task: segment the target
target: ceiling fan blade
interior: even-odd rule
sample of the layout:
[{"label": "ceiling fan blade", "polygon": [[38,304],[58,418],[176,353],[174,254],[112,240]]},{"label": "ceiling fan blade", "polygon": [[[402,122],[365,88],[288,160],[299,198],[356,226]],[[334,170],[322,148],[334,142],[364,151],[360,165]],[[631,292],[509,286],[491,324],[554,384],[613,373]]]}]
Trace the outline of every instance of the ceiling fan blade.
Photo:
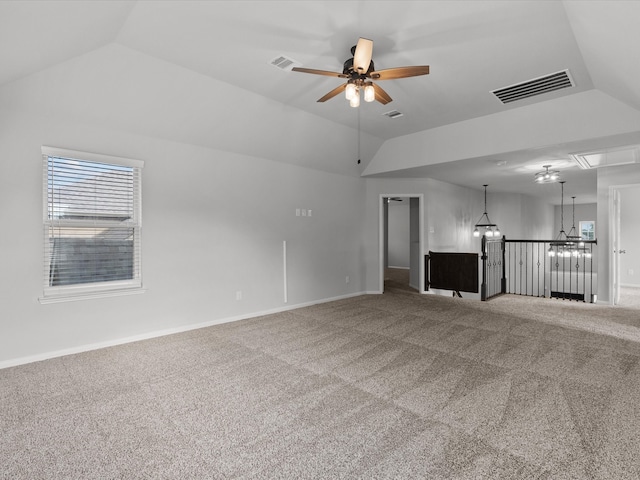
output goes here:
[{"label": "ceiling fan blade", "polygon": [[334,72],[324,70],[312,69],[299,67],[292,68],[292,71],[306,73],[335,77],[343,78],[347,78],[348,76],[342,73]]},{"label": "ceiling fan blade", "polygon": [[393,100],[392,99],[382,88],[375,84],[373,84],[374,89],[375,93],[375,100],[379,102],[384,105],[385,105]]},{"label": "ceiling fan blade", "polygon": [[375,80],[385,80],[403,78],[429,74],[429,66],[408,66],[406,67],[398,67],[372,72],[369,76]]},{"label": "ceiling fan blade", "polygon": [[339,86],[328,93],[316,101],[319,102],[324,102],[334,97],[342,92],[346,89],[346,83]]},{"label": "ceiling fan blade", "polygon": [[354,55],[353,64],[354,71],[364,74],[368,71],[371,61],[372,57],[373,41],[365,38],[360,37],[357,43],[356,48]]}]

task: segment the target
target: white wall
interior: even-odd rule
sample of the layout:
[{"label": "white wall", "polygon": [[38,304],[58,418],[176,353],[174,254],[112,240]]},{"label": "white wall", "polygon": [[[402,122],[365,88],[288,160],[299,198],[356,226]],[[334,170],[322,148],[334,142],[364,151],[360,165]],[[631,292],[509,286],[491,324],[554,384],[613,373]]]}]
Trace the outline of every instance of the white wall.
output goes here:
[{"label": "white wall", "polygon": [[388,258],[387,262],[389,267],[409,268],[410,262],[410,228],[409,205],[408,199],[403,199],[403,201],[391,201],[388,205]]},{"label": "white wall", "polygon": [[552,238],[554,209],[552,205],[540,199],[526,195],[501,193],[499,194],[487,193],[487,209],[492,222],[497,223],[503,235],[508,239],[547,240]]},{"label": "white wall", "polygon": [[[334,174],[243,155],[167,141],[95,127],[51,116],[4,111],[0,118],[0,218],[5,232],[0,238],[3,265],[0,280],[0,366],[32,360],[93,345],[113,343],[128,338],[184,328],[354,294],[364,289],[361,249],[361,216],[366,182],[359,177]],[[145,160],[142,181],[143,236],[142,241],[143,282],[146,294],[43,305],[37,301],[42,292],[43,251],[41,145],[47,145]],[[288,304],[284,304],[282,241],[288,242]],[[295,217],[295,208],[312,209],[313,217]],[[242,291],[242,300],[236,300],[236,291]]]}]

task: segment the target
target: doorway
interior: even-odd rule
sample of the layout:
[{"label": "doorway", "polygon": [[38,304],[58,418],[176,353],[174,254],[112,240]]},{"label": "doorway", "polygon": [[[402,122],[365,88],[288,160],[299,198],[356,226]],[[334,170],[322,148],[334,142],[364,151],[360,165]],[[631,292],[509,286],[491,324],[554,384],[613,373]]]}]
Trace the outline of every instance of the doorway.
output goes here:
[{"label": "doorway", "polygon": [[612,217],[612,247],[611,252],[613,304],[631,308],[640,308],[640,248],[636,247],[638,235],[640,235],[640,222],[638,222],[636,206],[640,203],[640,184],[617,186],[611,187]]},{"label": "doorway", "polygon": [[[424,293],[423,230],[423,222],[424,200],[422,194],[382,194],[379,199],[380,224],[379,241],[380,248],[379,257],[380,264],[379,277],[379,293],[385,293],[385,277],[388,267],[402,267],[393,269],[394,278],[399,281],[408,281],[408,286],[415,291]],[[398,211],[405,215],[403,220],[398,221],[392,215]],[[396,231],[397,228],[402,229],[401,233]],[[393,263],[402,263],[394,266]]]}]

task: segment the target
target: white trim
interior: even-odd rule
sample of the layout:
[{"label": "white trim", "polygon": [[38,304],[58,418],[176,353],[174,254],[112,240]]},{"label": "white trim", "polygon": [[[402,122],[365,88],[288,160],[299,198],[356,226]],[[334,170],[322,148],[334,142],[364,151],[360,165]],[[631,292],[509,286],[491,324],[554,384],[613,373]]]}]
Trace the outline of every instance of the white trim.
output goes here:
[{"label": "white trim", "polygon": [[284,289],[283,300],[285,304],[288,303],[288,293],[287,270],[287,243],[285,239],[283,242],[283,287]]},{"label": "white trim", "polygon": [[271,309],[263,311],[218,319],[200,323],[149,332],[142,334],[95,343],[82,345],[65,349],[58,350],[2,361],[0,361],[0,370],[2,369],[49,359],[125,344],[158,337],[170,335],[226,323],[273,314],[319,304],[355,297],[366,294],[365,292],[358,292],[349,294],[293,305]]},{"label": "white trim", "polygon": [[[144,162],[136,160],[93,153],[89,153],[53,147],[42,146],[43,176],[43,200],[44,256],[43,295],[37,299],[42,304],[55,303],[145,293],[142,289],[141,267],[142,263],[141,238],[142,225],[141,218],[141,192],[142,184],[141,173]],[[115,165],[124,166],[132,170],[133,190],[132,206],[133,210],[133,218],[127,221],[93,220],[59,219],[49,218],[48,209],[49,163],[59,160],[69,159],[81,162],[95,162],[107,165]],[[134,253],[133,278],[117,281],[84,283],[60,286],[50,286],[48,279],[48,270],[50,266],[51,254],[50,236],[52,228],[73,228],[81,230],[89,228],[106,228],[115,227],[132,229]]]},{"label": "white trim", "polygon": [[608,206],[607,204],[609,218],[607,246],[609,250],[608,254],[609,258],[609,263],[608,267],[609,273],[609,281],[607,286],[608,296],[608,304],[615,305],[615,294],[616,290],[614,286],[617,274],[615,263],[616,260],[614,251],[614,236],[615,238],[614,230],[616,225],[615,216],[615,212],[614,197],[616,193],[615,190],[616,190],[615,186],[609,186],[607,195],[608,199]]},{"label": "white trim", "polygon": [[144,165],[144,161],[140,160],[94,153],[77,151],[55,147],[41,146],[42,155],[77,160],[91,161],[101,163],[115,164],[117,165],[142,169]]},{"label": "white trim", "polygon": [[106,290],[102,290],[90,293],[62,294],[39,297],[38,300],[40,304],[49,304],[83,300],[104,298],[140,294],[145,293],[146,289],[141,288],[137,288]]},{"label": "white trim", "polygon": [[[640,184],[636,183],[634,184],[610,185],[608,188],[608,207],[609,221],[608,230],[609,236],[607,240],[607,243],[609,250],[608,256],[609,260],[609,283],[607,287],[609,299],[608,304],[612,305],[616,305],[615,296],[616,290],[614,287],[614,283],[617,279],[618,273],[615,267],[616,257],[614,250],[615,247],[614,242],[616,223],[616,209],[614,203],[614,197],[620,194],[620,190],[631,188],[636,188],[640,187]],[[620,288],[622,285],[618,285]]]}]

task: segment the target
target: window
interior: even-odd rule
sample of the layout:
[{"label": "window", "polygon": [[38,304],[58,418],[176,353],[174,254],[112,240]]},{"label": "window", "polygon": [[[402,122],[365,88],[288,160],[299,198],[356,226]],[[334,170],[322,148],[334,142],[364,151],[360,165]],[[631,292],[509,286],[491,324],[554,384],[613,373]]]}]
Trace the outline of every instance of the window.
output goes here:
[{"label": "window", "polygon": [[584,240],[596,240],[595,233],[595,221],[580,221],[579,224],[581,238]]},{"label": "window", "polygon": [[96,154],[78,152],[42,146],[43,161],[44,233],[44,294],[40,302],[66,300],[129,293],[140,293],[142,288],[140,253],[141,221],[141,169],[144,162]]}]

